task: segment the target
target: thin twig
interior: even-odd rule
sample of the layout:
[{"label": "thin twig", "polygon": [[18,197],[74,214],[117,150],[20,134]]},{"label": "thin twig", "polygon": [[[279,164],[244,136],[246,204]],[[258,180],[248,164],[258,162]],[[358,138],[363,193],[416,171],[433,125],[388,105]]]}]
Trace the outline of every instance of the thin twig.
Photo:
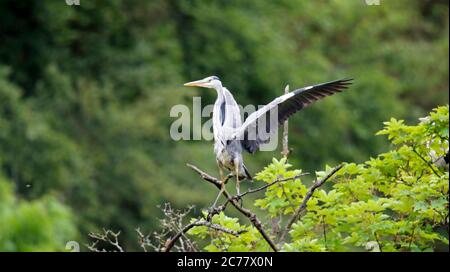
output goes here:
[{"label": "thin twig", "polygon": [[322,216],[322,220],[323,234],[324,238],[325,248],[328,252],[327,240],[326,231],[326,226],[324,218],[326,216]]},{"label": "thin twig", "polygon": [[414,239],[415,231],[416,227],[415,225],[412,231],[412,232],[408,246],[408,250],[410,251],[412,244],[412,243]]},{"label": "thin twig", "polygon": [[264,190],[265,189],[278,183],[294,180],[306,175],[310,175],[309,174],[307,171],[306,173],[302,173],[293,177],[280,179],[277,179],[274,181],[258,188],[252,189],[248,189],[250,190],[235,196],[238,198],[245,196],[245,195],[253,193]]},{"label": "thin twig", "polygon": [[382,246],[381,242],[380,242],[377,234],[375,230],[374,235],[374,236],[378,245],[379,249],[379,252],[383,252],[382,247]]},{"label": "thin twig", "polygon": [[139,240],[138,240],[140,245],[144,251],[145,252],[147,252],[146,244],[147,245],[151,243],[149,240],[149,236],[144,235],[141,231],[140,228],[137,228],[135,229],[138,235]]},{"label": "thin twig", "polygon": [[299,207],[294,213],[280,237],[280,242],[283,242],[285,238],[291,229],[293,224],[294,223],[301,217],[303,212],[306,210],[307,204],[307,203],[312,196],[315,190],[321,186],[328,180],[338,171],[343,167],[343,164],[340,164],[331,171],[330,173],[320,180],[316,180],[312,186],[309,189],[306,194],[304,199]]},{"label": "thin twig", "polygon": [[[254,213],[247,209],[241,206],[241,205],[237,199],[231,195],[224,189],[223,194],[230,203],[241,213],[248,218],[253,225],[260,233],[265,240],[276,253],[279,250],[275,244],[264,230],[261,222]],[[191,164],[187,164],[188,167],[192,169],[200,175],[204,180],[209,182],[214,185],[220,190],[221,188],[221,184],[219,180],[215,178],[201,170],[197,167]]]},{"label": "thin twig", "polygon": [[440,178],[441,176],[441,175],[437,173],[437,172],[434,168],[432,164],[428,161],[421,155],[420,154],[414,147],[412,149],[415,154],[424,162],[427,164],[434,174]]}]

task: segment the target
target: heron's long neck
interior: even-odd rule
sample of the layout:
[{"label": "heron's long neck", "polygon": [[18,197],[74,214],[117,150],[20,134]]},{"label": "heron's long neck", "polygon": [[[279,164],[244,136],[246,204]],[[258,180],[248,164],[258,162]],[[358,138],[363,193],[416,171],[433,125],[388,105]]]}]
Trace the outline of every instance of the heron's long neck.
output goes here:
[{"label": "heron's long neck", "polygon": [[215,89],[217,93],[217,100],[219,101],[223,101],[225,100],[224,93],[222,85],[217,85],[219,86],[215,86],[214,90]]},{"label": "heron's long neck", "polygon": [[[225,98],[223,87],[221,85],[217,85],[213,88],[217,91],[217,98],[215,102],[213,113],[213,127],[219,127],[223,125],[225,121],[225,107],[226,103]],[[219,132],[215,130],[214,130],[215,135]]]}]

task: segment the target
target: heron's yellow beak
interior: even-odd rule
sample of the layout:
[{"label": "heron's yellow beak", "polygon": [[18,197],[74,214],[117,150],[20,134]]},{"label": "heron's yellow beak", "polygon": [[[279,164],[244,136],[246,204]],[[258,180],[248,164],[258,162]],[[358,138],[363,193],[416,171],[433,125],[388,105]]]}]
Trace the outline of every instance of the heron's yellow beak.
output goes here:
[{"label": "heron's yellow beak", "polygon": [[199,80],[190,82],[184,84],[184,86],[191,87],[196,87],[194,86],[201,87],[205,87],[205,85],[207,82],[203,80]]}]

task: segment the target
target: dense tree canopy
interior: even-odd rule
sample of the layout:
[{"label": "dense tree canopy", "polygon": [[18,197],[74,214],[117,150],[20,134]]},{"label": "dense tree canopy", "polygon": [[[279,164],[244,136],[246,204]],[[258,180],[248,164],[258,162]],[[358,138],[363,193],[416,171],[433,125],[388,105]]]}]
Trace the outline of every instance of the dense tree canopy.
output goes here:
[{"label": "dense tree canopy", "polygon": [[[382,1],[381,6],[368,6],[362,1],[304,1],[298,0],[264,1],[137,0],[81,1],[81,6],[69,6],[63,1],[0,1],[0,164],[3,187],[13,189],[24,207],[46,204],[48,194],[71,210],[80,235],[105,227],[122,231],[127,248],[136,249],[134,228],[153,229],[157,227],[158,205],[170,200],[178,208],[192,203],[202,206],[214,199],[212,188],[204,186],[184,164],[191,161],[212,172],[217,171],[210,141],[174,141],[169,137],[170,108],[177,104],[192,105],[192,96],[201,95],[204,103],[213,103],[215,92],[184,90],[181,83],[217,74],[242,104],[264,104],[282,92],[287,83],[293,88],[343,77],[355,77],[355,85],[347,92],[321,102],[299,113],[290,120],[290,145],[294,150],[289,162],[309,172],[343,161],[359,163],[388,150],[390,143],[381,137],[374,137],[384,120],[394,117],[411,121],[423,116],[433,108],[448,103],[448,61],[449,39],[448,2],[443,0],[423,1]],[[256,173],[278,155],[273,152],[262,152],[246,159],[250,172]],[[62,248],[56,247],[36,245],[36,249]],[[69,230],[63,237],[77,235]],[[18,245],[15,249],[32,250]]]}]

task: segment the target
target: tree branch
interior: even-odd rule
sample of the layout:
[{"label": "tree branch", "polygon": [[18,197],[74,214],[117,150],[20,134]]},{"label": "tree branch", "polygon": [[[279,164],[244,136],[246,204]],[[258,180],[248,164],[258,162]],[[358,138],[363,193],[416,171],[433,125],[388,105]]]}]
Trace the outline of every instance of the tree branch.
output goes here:
[{"label": "tree branch", "polygon": [[328,180],[338,171],[343,167],[343,164],[340,164],[331,171],[330,173],[320,180],[316,180],[312,186],[310,187],[305,196],[301,204],[289,221],[285,229],[281,235],[280,240],[278,241],[283,242],[285,238],[291,229],[294,222],[295,223],[301,217],[307,206],[307,203],[312,196],[315,190],[321,186]]},{"label": "tree branch", "polygon": [[[231,203],[239,212],[249,219],[252,224],[260,233],[265,240],[276,253],[279,250],[275,244],[264,230],[261,222],[254,213],[247,209],[241,206],[238,200],[227,192],[225,189],[222,194],[227,198],[227,202]],[[220,190],[221,188],[221,184],[219,180],[201,170],[197,167],[191,164],[187,164],[188,167],[192,169],[200,175],[204,180],[209,182],[214,185]]]}]

